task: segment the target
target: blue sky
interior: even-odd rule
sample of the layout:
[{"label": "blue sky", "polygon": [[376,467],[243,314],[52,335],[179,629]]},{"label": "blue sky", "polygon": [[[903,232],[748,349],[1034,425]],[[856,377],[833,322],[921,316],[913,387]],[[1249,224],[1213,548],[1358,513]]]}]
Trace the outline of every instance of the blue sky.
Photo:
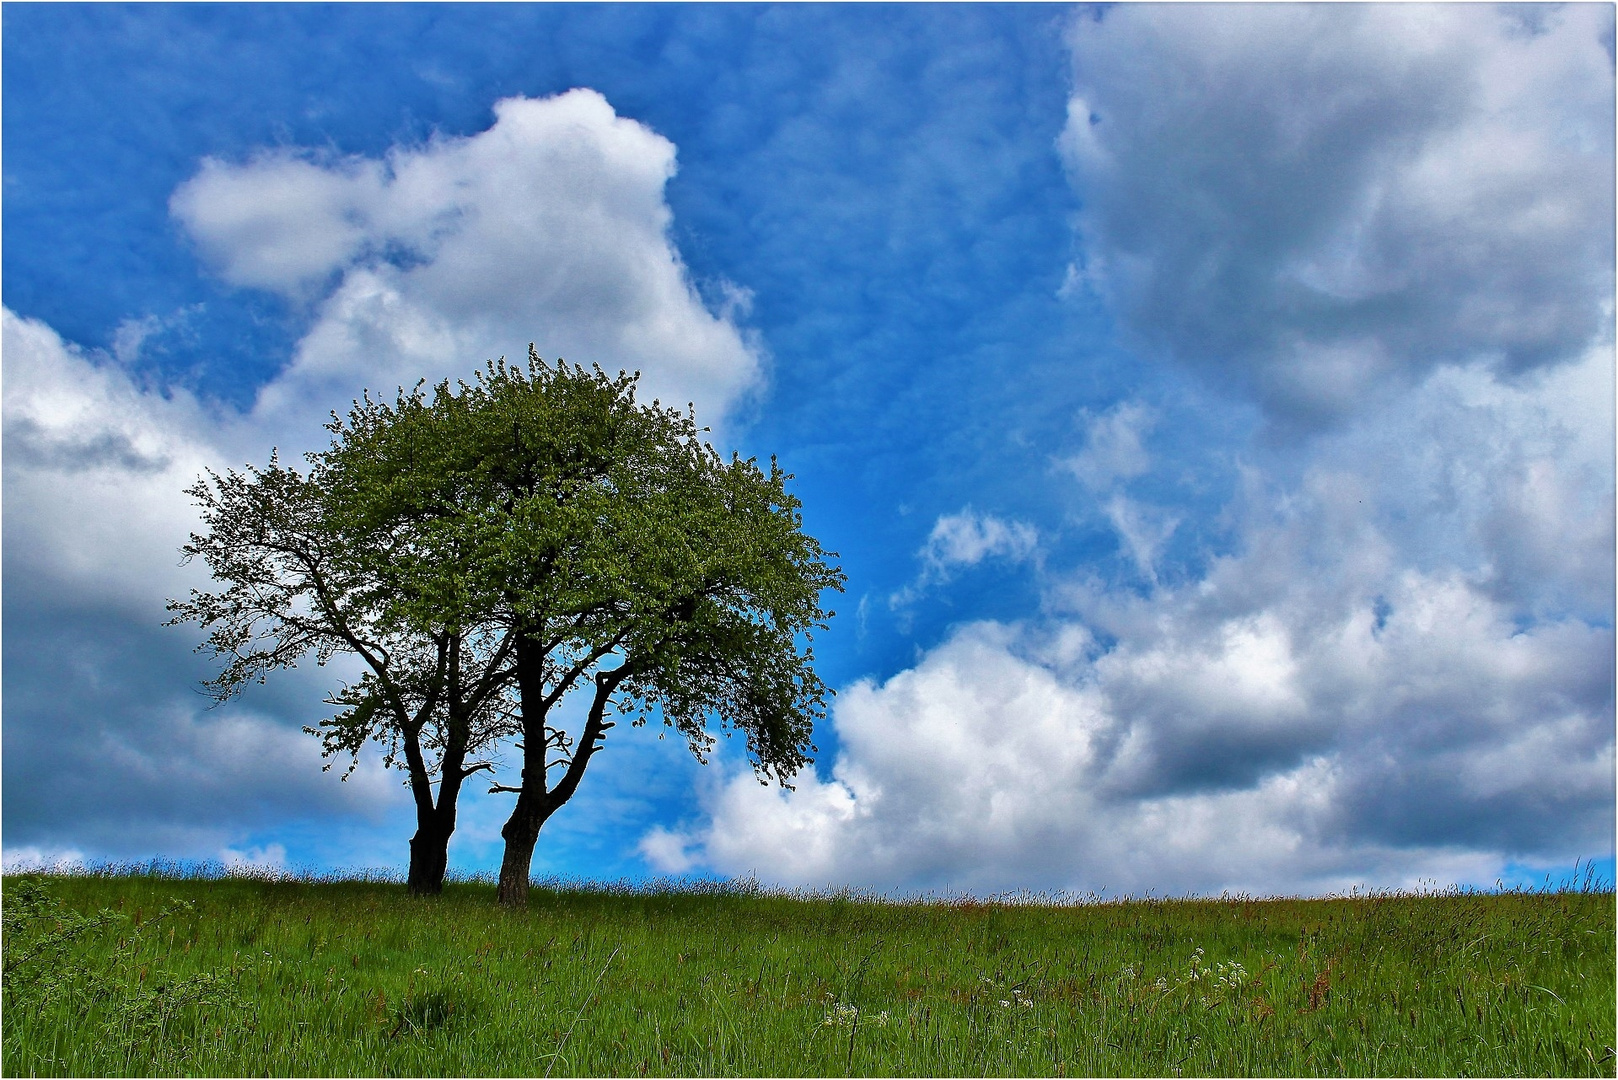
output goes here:
[{"label": "blue sky", "polygon": [[[220,709],[204,709],[191,631],[161,628],[163,599],[201,582],[173,563],[193,517],[181,490],[200,470],[318,446],[320,420],[361,390],[454,375],[534,341],[546,355],[644,370],[650,391],[696,405],[722,448],[783,459],[815,535],[840,554],[850,585],[816,654],[838,696],[816,766],[790,793],[758,787],[735,751],[704,768],[640,731],[615,741],[541,840],[537,869],[577,876],[753,873],[771,882],[899,889],[1290,892],[1528,878],[1613,851],[1613,35],[1611,7],[518,6],[9,5],[4,9],[4,838],[6,858],[207,858],[399,867],[412,824],[403,789],[372,762],[341,784],[301,729],[340,670],[301,669]],[[509,797],[469,793],[451,856],[463,870],[493,868]]]}]

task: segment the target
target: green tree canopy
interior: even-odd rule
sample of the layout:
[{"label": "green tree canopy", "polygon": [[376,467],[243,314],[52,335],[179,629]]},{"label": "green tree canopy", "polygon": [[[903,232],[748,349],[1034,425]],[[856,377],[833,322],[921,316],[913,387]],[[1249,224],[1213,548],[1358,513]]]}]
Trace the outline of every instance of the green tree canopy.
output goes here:
[{"label": "green tree canopy", "polygon": [[[636,377],[544,363],[531,353],[527,368],[492,363],[470,384],[440,384],[432,394],[359,404],[328,460],[371,525],[407,522],[419,545],[407,571],[413,594],[455,598],[510,634],[523,759],[520,783],[495,787],[519,796],[506,826],[500,897],[515,904],[525,898],[532,853],[541,826],[573,793],[617,714],[629,714],[637,726],[653,718],[681,732],[700,760],[712,748],[714,727],[743,732],[755,769],[784,783],[810,759],[813,723],[824,715],[825,687],[813,671],[810,634],[826,625],[819,594],[845,580],[802,526],[798,501],[784,489],[789,476],[772,460],[767,474],[752,459],[722,459],[705,441],[691,414],[635,400]],[[581,687],[589,698],[581,728],[570,734],[559,721],[559,705]]]}]

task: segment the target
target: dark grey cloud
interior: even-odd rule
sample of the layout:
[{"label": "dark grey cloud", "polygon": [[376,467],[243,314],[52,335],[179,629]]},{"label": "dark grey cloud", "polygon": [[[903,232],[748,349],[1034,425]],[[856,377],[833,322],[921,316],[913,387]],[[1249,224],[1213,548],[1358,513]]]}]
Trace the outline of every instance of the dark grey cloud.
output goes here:
[{"label": "dark grey cloud", "polygon": [[1282,428],[1309,429],[1380,400],[1444,363],[1481,361],[1507,376],[1572,359],[1610,331],[1613,272],[1613,67],[1602,37],[1611,35],[1612,9],[1594,4],[1531,12],[1479,5],[1298,5],[1125,5],[1074,23],[1074,90],[1062,149],[1082,199],[1083,266],[1074,278],[1103,292],[1136,338],[1192,366],[1216,386],[1255,396]]},{"label": "dark grey cloud", "polygon": [[331,830],[341,821],[375,822],[400,800],[396,780],[370,767],[342,782],[337,772],[322,773],[317,743],[299,729],[322,716],[320,679],[290,677],[229,709],[213,709],[199,687],[210,665],[191,654],[194,632],[160,626],[161,608],[143,625],[115,607],[56,602],[13,576],[8,565],[4,617],[6,641],[2,670],[5,690],[3,822],[6,849],[78,850],[116,858],[138,858],[164,854],[214,858],[259,830],[299,823]]},{"label": "dark grey cloud", "polygon": [[[1547,838],[1586,837],[1591,855],[1597,854],[1614,829],[1611,742],[1611,669],[1608,663],[1605,678],[1606,702],[1589,711],[1576,713],[1550,730],[1509,742],[1486,736],[1437,750],[1379,741],[1359,752],[1323,832],[1350,842],[1377,842],[1399,847],[1444,845],[1503,850],[1530,856],[1543,850]],[[1407,721],[1417,729],[1428,727],[1428,716],[1410,716]],[[1599,652],[1592,650],[1584,659],[1602,663]],[[1608,634],[1601,644],[1611,656],[1612,638]]]},{"label": "dark grey cloud", "polygon": [[145,451],[127,433],[103,431],[86,437],[63,439],[53,437],[42,424],[30,417],[20,417],[6,424],[3,436],[4,454],[27,463],[31,467],[67,474],[110,468],[133,473],[162,473],[174,462],[164,454]]}]

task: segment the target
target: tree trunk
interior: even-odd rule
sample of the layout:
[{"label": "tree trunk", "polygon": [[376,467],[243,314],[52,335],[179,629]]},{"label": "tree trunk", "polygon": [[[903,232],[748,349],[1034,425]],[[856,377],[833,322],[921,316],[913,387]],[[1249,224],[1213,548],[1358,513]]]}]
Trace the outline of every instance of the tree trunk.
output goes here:
[{"label": "tree trunk", "polygon": [[527,904],[532,855],[540,829],[551,809],[547,781],[547,750],[549,742],[545,721],[548,708],[544,702],[544,671],[545,651],[536,644],[540,627],[521,621],[515,629],[514,649],[515,669],[523,727],[523,749],[522,786],[512,813],[502,829],[505,845],[497,892],[497,903],[509,907],[523,907]]},{"label": "tree trunk", "polygon": [[458,793],[463,782],[459,779],[462,757],[457,748],[451,751],[445,764],[445,777],[441,783],[438,804],[432,805],[430,790],[425,793],[424,806],[418,801],[418,828],[410,843],[410,862],[407,886],[410,894],[421,896],[441,896],[447,868],[447,848],[456,827]]},{"label": "tree trunk", "polygon": [[595,676],[595,694],[583,731],[561,782],[549,790],[539,786],[546,774],[545,752],[546,736],[542,718],[532,724],[525,722],[523,787],[511,816],[501,831],[506,843],[502,864],[497,899],[503,905],[517,907],[526,906],[532,855],[541,828],[547,818],[571,798],[607,729],[614,725],[605,721],[605,710],[617,688],[632,671],[627,665]]},{"label": "tree trunk", "polygon": [[548,816],[540,799],[531,798],[525,790],[518,798],[518,804],[502,830],[505,845],[498,885],[497,900],[501,905],[509,907],[525,907],[528,899],[532,857],[541,827]]},{"label": "tree trunk", "polygon": [[445,828],[440,815],[435,813],[427,820],[419,822],[417,831],[410,841],[410,858],[407,885],[410,894],[421,896],[441,895],[447,867],[447,848],[454,825]]}]

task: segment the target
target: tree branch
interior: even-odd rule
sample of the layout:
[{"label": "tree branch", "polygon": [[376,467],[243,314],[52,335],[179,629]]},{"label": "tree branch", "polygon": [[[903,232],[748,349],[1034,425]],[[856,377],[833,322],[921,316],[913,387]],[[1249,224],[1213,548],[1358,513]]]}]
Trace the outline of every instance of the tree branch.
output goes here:
[{"label": "tree branch", "polygon": [[634,672],[631,665],[627,663],[614,670],[596,674],[596,693],[576,751],[563,778],[551,792],[553,807],[559,807],[570,799],[581,780],[590,758],[599,748],[598,742],[614,724],[604,719],[605,710],[617,688]]},{"label": "tree branch", "polygon": [[616,649],[628,635],[630,628],[625,626],[609,643],[599,646],[571,667],[565,675],[559,679],[553,691],[543,699],[542,706],[547,711],[567,692],[578,678],[592,666]]}]

